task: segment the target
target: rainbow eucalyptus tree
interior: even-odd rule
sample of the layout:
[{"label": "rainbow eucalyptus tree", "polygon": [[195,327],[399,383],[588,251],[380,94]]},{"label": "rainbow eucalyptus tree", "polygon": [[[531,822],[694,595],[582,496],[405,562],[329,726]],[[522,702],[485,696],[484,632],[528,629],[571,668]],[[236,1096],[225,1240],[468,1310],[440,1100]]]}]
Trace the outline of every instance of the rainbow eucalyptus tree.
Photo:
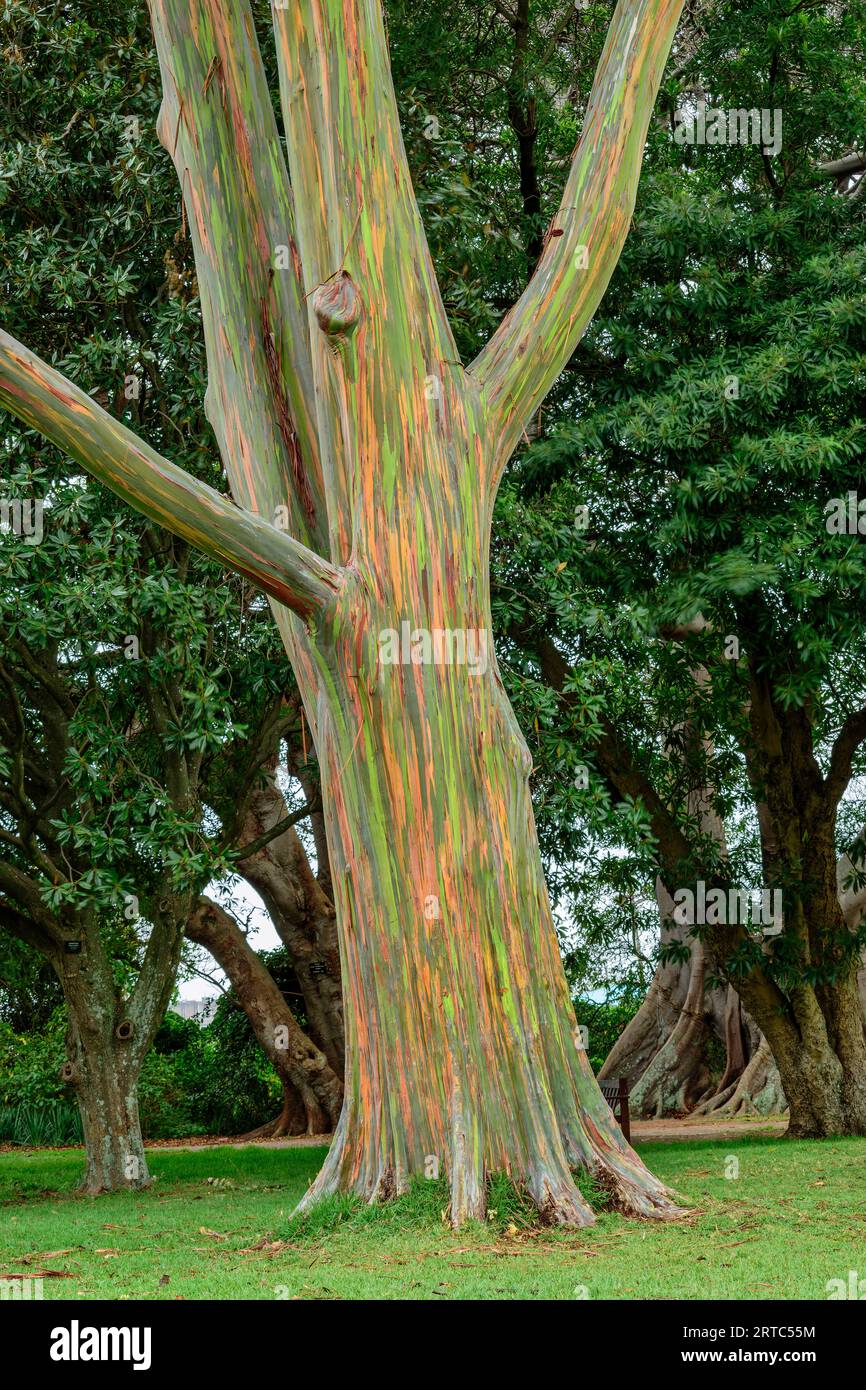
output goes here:
[{"label": "rainbow eucalyptus tree", "polygon": [[594,1218],[572,1179],[574,1168],[590,1170],[623,1211],[665,1217],[677,1208],[623,1141],[580,1050],[538,853],[528,783],[531,761],[491,654],[488,555],[492,507],[500,476],[523,431],[572,354],[610,279],[632,217],[646,129],[683,0],[621,0],[613,17],[563,196],[528,288],[473,363],[463,368],[440,295],[405,160],[379,0],[291,0],[272,9],[288,171],[247,0],[149,0],[164,85],[159,133],[176,166],[195,252],[209,368],[207,407],[232,490],[230,501],[171,464],[25,348],[4,335],[0,349],[0,401],[143,513],[246,576],[268,594],[301,690],[319,757],[345,988],[346,1098],[331,1153],[304,1203],[339,1189],[382,1200],[440,1163],[450,1178],[452,1221],[484,1215],[486,1173],[504,1169],[526,1188],[546,1220],[585,1226]]}]

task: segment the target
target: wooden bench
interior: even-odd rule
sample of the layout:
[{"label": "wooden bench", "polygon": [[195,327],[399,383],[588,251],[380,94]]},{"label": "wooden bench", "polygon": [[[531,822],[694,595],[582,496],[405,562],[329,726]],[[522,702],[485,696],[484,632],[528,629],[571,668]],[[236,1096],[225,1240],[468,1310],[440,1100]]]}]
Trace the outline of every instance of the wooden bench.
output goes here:
[{"label": "wooden bench", "polygon": [[626,1078],[621,1077],[618,1081],[603,1081],[599,1083],[603,1095],[619,1122],[624,1138],[630,1143],[629,1086]]}]

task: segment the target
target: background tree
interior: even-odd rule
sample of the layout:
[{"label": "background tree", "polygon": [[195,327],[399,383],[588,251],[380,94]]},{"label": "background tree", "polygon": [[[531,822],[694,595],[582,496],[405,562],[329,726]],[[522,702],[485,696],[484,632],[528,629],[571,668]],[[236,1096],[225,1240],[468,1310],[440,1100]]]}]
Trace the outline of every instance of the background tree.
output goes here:
[{"label": "background tree", "polygon": [[[836,883],[840,854],[860,842],[864,719],[861,636],[850,618],[863,588],[863,548],[859,533],[827,530],[833,500],[857,490],[862,442],[862,201],[840,196],[818,166],[856,146],[863,97],[860,70],[849,58],[862,45],[863,7],[816,7],[767,18],[765,7],[718,7],[700,14],[693,44],[661,106],[668,117],[649,142],[651,168],[632,237],[604,308],[571,363],[571,401],[561,405],[580,418],[535,446],[501,498],[532,529],[501,562],[500,612],[514,631],[516,661],[524,680],[541,679],[536,701],[545,743],[569,748],[568,768],[585,761],[591,773],[585,792],[563,777],[550,811],[554,817],[576,801],[583,817],[608,820],[610,837],[650,851],[638,880],[646,900],[658,870],[670,894],[700,881],[726,888],[762,884],[784,895],[784,932],[771,938],[712,924],[666,944],[668,959],[682,965],[700,940],[709,982],[730,983],[772,1049],[791,1108],[792,1134],[863,1132],[866,1075],[857,980],[863,933],[852,929]],[[785,134],[778,161],[751,146],[693,147],[672,139],[674,109],[702,98],[715,108],[782,108]],[[713,810],[727,829],[726,855],[702,830],[683,793],[711,788]],[[662,753],[689,710],[696,737],[674,764]],[[709,678],[698,706],[692,701],[693,672],[703,667]],[[854,863],[843,893],[862,881],[861,849],[852,848]],[[563,697],[551,712],[550,687]]]}]

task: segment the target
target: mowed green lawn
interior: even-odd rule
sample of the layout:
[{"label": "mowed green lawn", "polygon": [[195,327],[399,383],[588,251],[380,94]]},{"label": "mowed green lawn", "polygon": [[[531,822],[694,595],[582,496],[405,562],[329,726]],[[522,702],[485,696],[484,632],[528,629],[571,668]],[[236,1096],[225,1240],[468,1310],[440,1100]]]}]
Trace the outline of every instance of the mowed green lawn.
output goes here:
[{"label": "mowed green lawn", "polygon": [[747,1137],[740,1139],[639,1145],[643,1157],[692,1209],[682,1223],[647,1223],[603,1212],[594,1228],[572,1233],[538,1230],[514,1193],[501,1182],[493,1195],[491,1220],[454,1234],[440,1218],[447,1199],[443,1184],[419,1182],[408,1197],[381,1208],[362,1208],[348,1201],[333,1201],[306,1227],[291,1223],[291,1211],[322,1161],[324,1149],[227,1148],[150,1153],[154,1185],[146,1192],[91,1200],[74,1194],[83,1158],[75,1151],[0,1154],[0,1277],[53,1270],[70,1277],[44,1277],[45,1299],[104,1297],[123,1299],[429,1298],[519,1299],[632,1298],[826,1299],[828,1279],[866,1278],[866,1140],[831,1140],[819,1144]]}]

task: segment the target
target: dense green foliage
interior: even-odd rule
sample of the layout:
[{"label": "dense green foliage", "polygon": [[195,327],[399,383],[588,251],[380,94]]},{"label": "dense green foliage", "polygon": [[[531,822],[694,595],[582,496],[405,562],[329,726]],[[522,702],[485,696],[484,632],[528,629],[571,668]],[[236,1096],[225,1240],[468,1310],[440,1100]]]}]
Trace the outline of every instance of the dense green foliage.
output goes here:
[{"label": "dense green foliage", "polygon": [[[282,1104],[282,1087],[256,1041],[249,1020],[231,991],[221,995],[211,1020],[205,1026],[169,1013],[154,1040],[153,1049],[144,1066],[141,1082],[142,1125],[146,1137],[178,1137],[203,1133],[235,1135],[249,1132],[275,1118]],[[295,1009],[297,1000],[287,995],[294,981],[284,948],[261,952],[263,962],[276,982],[284,991],[303,1026],[303,1009]]]},{"label": "dense green foliage", "polygon": [[[5,495],[45,497],[44,540],[34,547],[24,536],[4,535],[2,660],[31,701],[24,655],[34,653],[51,673],[59,659],[69,714],[64,746],[49,748],[44,728],[25,753],[62,761],[64,789],[51,819],[57,850],[82,864],[44,893],[46,901],[118,911],[126,891],[142,900],[174,870],[179,881],[201,883],[226,866],[220,852],[208,847],[194,779],[215,752],[224,754],[279,686],[270,625],[256,620],[260,608],[212,565],[170,538],[159,536],[108,492],[87,482],[55,449],[8,419],[4,421]],[[0,168],[0,248],[6,324],[186,468],[220,486],[220,465],[203,410],[205,384],[198,304],[176,186],[154,133],[160,86],[145,7],[82,5],[58,25],[54,5],[11,4],[3,19],[11,81],[0,113],[3,159]],[[170,786],[173,775],[189,780],[191,797]],[[4,759],[0,775],[12,779],[12,765]],[[46,724],[43,709],[29,717]]]},{"label": "dense green foliage", "polygon": [[[170,1139],[206,1134],[244,1134],[274,1118],[282,1102],[281,1086],[254,1038],[245,1014],[230,995],[222,996],[212,1021],[205,1028],[170,1011],[157,1033],[142,1070],[138,1091],[143,1135],[148,1139]],[[41,1030],[14,1033],[6,1024],[0,1025],[0,1142],[64,1145],[81,1140],[76,1107],[59,1075],[65,1052],[66,1012],[61,1005]]]}]

